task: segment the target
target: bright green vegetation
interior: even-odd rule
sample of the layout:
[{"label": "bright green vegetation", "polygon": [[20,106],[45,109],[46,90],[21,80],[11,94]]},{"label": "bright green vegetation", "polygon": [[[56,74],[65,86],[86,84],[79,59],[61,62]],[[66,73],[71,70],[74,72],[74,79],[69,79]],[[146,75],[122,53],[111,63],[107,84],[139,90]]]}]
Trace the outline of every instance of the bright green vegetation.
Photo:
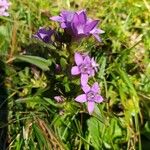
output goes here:
[{"label": "bright green vegetation", "polygon": [[[150,56],[150,2],[147,0],[80,0],[79,2],[70,0],[59,0],[55,1],[49,0],[11,0],[10,17],[0,17],[0,76],[1,86],[0,97],[6,98],[0,104],[0,109],[5,108],[8,112],[8,122],[1,115],[0,123],[0,127],[8,127],[8,137],[9,149],[14,150],[108,150],[148,150],[150,147]],[[58,24],[48,20],[50,16],[58,15],[62,9],[77,10],[86,9],[88,15],[92,18],[101,20],[100,26],[105,32],[102,36],[102,43],[99,43],[91,38],[80,45],[76,49],[88,51],[91,55],[95,57],[100,66],[96,79],[101,86],[101,93],[105,100],[102,104],[97,105],[94,112],[91,116],[87,113],[86,106],[76,103],[73,98],[77,96],[77,94],[80,90],[76,80],[71,81],[66,77],[62,75],[55,75],[53,64],[57,61],[52,57],[48,57],[47,54],[50,48],[41,44],[37,44],[31,38],[40,26],[51,26],[55,29]],[[57,103],[52,97],[58,93],[62,93],[65,98],[64,103]],[[39,60],[37,57],[29,58],[23,58],[19,55],[24,53],[34,56],[39,56],[43,58]],[[60,61],[65,71],[66,67],[65,55]],[[0,139],[4,136],[2,132]],[[60,52],[62,55],[66,53]]]}]

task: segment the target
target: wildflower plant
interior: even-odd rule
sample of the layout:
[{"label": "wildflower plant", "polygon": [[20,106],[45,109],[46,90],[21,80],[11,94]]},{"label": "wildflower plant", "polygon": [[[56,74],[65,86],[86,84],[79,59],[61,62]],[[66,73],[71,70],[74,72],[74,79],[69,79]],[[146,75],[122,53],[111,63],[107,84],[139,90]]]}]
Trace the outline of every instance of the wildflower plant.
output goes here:
[{"label": "wildflower plant", "polygon": [[[149,101],[150,82],[149,78],[150,72],[150,68],[148,54],[150,40],[148,22],[149,15],[146,1],[133,3],[128,1],[120,2],[113,0],[110,5],[109,1],[77,1],[52,1],[46,2],[38,0],[34,1],[28,0],[11,0],[12,6],[11,12],[9,10],[10,2],[7,0],[0,0],[0,86],[0,102],[0,136],[0,149],[29,149],[34,150],[43,149],[48,150],[53,149],[68,150],[72,149],[85,150],[96,149],[94,150],[113,149],[117,150],[124,149],[137,149],[141,150],[141,146],[145,145],[145,139],[149,139],[150,133],[150,125],[148,121],[150,117],[149,108]],[[60,7],[65,8],[67,5],[70,10],[63,10],[58,14]],[[80,10],[81,6],[86,6],[87,10]],[[80,11],[71,11],[78,8]],[[101,26],[105,31],[104,35],[104,31],[99,28]],[[101,25],[99,18],[103,20]],[[12,17],[3,17],[8,15]],[[59,5],[64,2],[64,5]],[[46,8],[50,9],[47,12]]]},{"label": "wildflower plant", "polygon": [[[99,64],[95,63],[97,62],[87,54],[85,52],[87,51],[79,52],[75,50],[77,48],[73,47],[72,48],[73,43],[83,39],[83,38],[87,38],[91,35],[93,35],[97,40],[99,43],[101,40],[99,34],[103,33],[103,31],[97,28],[97,27],[99,20],[93,20],[90,18],[88,18],[85,10],[77,11],[78,12],[68,11],[65,10],[61,12],[59,16],[56,16],[50,17],[50,20],[55,21],[60,23],[60,28],[61,28],[65,31],[62,35],[67,38],[68,34],[71,39],[69,43],[65,43],[65,41],[61,42],[61,46],[62,44],[66,44],[67,45],[65,50],[69,57],[67,61],[69,62],[65,69],[67,69],[70,79],[70,76],[76,76],[80,82],[78,86],[86,93],[75,97],[71,97],[77,102],[81,102],[79,103],[87,102],[88,113],[91,115],[93,112],[95,103],[99,103],[103,101],[103,99],[101,95],[100,96],[99,86],[97,82],[95,82],[91,88],[90,88],[88,84],[89,80],[95,76],[96,72],[98,72]],[[54,44],[55,47],[59,47],[59,45],[57,46],[58,41],[56,40],[62,38],[60,33],[49,28],[49,29],[44,28],[40,28],[36,34],[33,37],[48,44]],[[53,97],[57,101],[61,101],[61,96],[58,95]],[[51,36],[54,35],[56,39],[52,42]],[[55,66],[59,66],[58,65],[59,62],[56,62]],[[71,78],[71,83],[73,80],[73,78]],[[76,65],[74,66],[74,60],[75,62]],[[60,54],[59,57],[61,57]]]}]

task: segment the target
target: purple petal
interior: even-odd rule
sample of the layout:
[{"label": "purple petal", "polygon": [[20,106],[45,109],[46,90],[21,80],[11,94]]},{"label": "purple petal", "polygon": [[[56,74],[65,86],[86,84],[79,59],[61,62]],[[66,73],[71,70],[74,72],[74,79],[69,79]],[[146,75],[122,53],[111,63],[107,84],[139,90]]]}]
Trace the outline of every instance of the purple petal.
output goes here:
[{"label": "purple petal", "polygon": [[89,85],[88,84],[83,86],[82,85],[82,90],[86,93],[90,91],[90,89],[91,89]]},{"label": "purple petal", "polygon": [[102,34],[106,32],[102,30],[97,28],[95,28],[89,32],[92,34]]},{"label": "purple petal", "polygon": [[62,22],[60,26],[62,26],[60,27],[64,29],[67,28],[67,27],[66,23]]},{"label": "purple petal", "polygon": [[100,88],[99,87],[98,83],[96,81],[91,88],[92,91],[96,93],[99,93]]},{"label": "purple petal", "polygon": [[87,20],[87,17],[85,11],[82,11],[78,16],[78,18],[81,24],[85,24]]},{"label": "purple petal", "polygon": [[98,34],[92,34],[100,43],[102,41]]},{"label": "purple petal", "polygon": [[100,103],[103,101],[103,97],[101,95],[97,95],[95,98],[95,102]]},{"label": "purple petal", "polygon": [[91,77],[95,76],[95,70],[93,68],[91,71],[90,69],[89,76]]},{"label": "purple petal", "polygon": [[100,43],[101,41],[101,40],[99,36],[99,34],[105,33],[103,32],[105,31],[95,28],[91,31],[90,32]]},{"label": "purple petal", "polygon": [[78,96],[75,98],[75,101],[82,103],[88,101],[86,99],[86,95],[84,94],[82,94]]},{"label": "purple petal", "polygon": [[91,58],[87,55],[86,57],[85,55],[84,62],[87,63],[91,63]]},{"label": "purple petal", "polygon": [[77,12],[76,14],[75,12],[72,22],[75,26],[79,24],[80,23],[79,20]]},{"label": "purple petal", "polygon": [[94,110],[94,107],[95,103],[90,101],[88,101],[87,105],[89,114],[91,115]]},{"label": "purple petal", "polygon": [[68,11],[62,11],[61,14],[62,18],[63,16],[64,21],[71,22],[75,13],[76,12]]},{"label": "purple petal", "polygon": [[51,20],[59,22],[63,22],[63,18],[59,16],[54,16],[49,18],[51,19]]},{"label": "purple petal", "polygon": [[76,52],[74,58],[76,63],[78,66],[82,64],[83,62],[83,58],[81,54],[77,53]]},{"label": "purple petal", "polygon": [[77,75],[81,73],[80,72],[78,66],[73,66],[71,70],[71,74],[73,75]]},{"label": "purple petal", "polygon": [[85,29],[85,33],[88,33],[95,28],[99,21],[100,20],[95,20],[93,21],[92,21],[86,24]]},{"label": "purple petal", "polygon": [[72,22],[71,25],[71,27],[73,35],[71,36],[76,37],[78,33],[75,23]]},{"label": "purple petal", "polygon": [[88,79],[88,74],[81,74],[81,85],[83,86],[87,85]]}]

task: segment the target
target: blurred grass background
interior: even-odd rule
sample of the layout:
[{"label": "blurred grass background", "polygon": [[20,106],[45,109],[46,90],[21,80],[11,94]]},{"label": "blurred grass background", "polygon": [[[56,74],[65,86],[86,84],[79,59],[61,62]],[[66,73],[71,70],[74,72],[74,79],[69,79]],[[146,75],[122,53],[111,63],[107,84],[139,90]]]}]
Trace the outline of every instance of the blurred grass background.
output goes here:
[{"label": "blurred grass background", "polygon": [[[5,63],[0,66],[7,72],[1,76],[5,76],[2,81],[7,90],[8,96],[4,101],[8,106],[8,123],[0,122],[1,128],[8,126],[8,135],[6,141],[6,145],[12,150],[50,150],[48,149],[57,150],[90,150],[94,149],[99,150],[103,150],[107,149],[114,150],[135,150],[139,149],[148,150],[150,147],[150,59],[150,1],[146,0],[83,0],[78,1],[70,0],[58,0],[54,1],[50,0],[11,0],[12,4],[9,9],[10,17],[0,17],[0,58]],[[102,43],[95,42],[91,39],[80,46],[80,48],[87,49],[91,55],[95,57],[100,66],[100,70],[96,78],[102,87],[101,91],[106,101],[102,104],[97,106],[94,114],[90,116],[84,111],[79,113],[78,107],[71,96],[65,97],[68,98],[63,104],[56,104],[51,95],[49,89],[57,88],[52,85],[55,83],[60,83],[62,78],[53,78],[51,73],[47,75],[44,71],[39,70],[27,63],[14,61],[16,56],[23,53],[29,49],[33,53],[37,47],[32,46],[32,36],[41,26],[58,28],[58,24],[48,20],[50,16],[58,15],[62,9],[73,10],[77,10],[86,9],[89,16],[95,19],[100,19],[100,28],[106,32],[102,36]],[[65,96],[71,94],[71,87],[68,87],[69,80],[64,78],[61,85],[65,86]],[[3,108],[3,102],[0,107]],[[39,55],[42,53],[38,50]],[[49,96],[45,96],[46,92]]]}]

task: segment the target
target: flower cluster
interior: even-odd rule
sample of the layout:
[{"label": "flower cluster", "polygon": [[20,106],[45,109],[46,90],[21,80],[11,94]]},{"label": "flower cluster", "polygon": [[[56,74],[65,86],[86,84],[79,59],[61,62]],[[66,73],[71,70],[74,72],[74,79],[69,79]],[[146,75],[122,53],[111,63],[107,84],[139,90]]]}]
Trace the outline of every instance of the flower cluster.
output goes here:
[{"label": "flower cluster", "polygon": [[[104,32],[104,31],[100,29],[97,28],[97,26],[99,22],[99,20],[92,20],[92,19],[87,17],[86,12],[85,10],[77,11],[78,12],[67,11],[65,10],[61,12],[59,16],[54,16],[49,18],[52,20],[60,23],[60,27],[65,30],[65,33],[69,34],[71,38],[71,41],[77,41],[85,37],[90,37],[88,36],[92,35],[100,42],[101,40],[99,36],[99,34],[105,33]],[[48,29],[44,28],[40,28],[38,32],[34,35],[34,37],[39,39],[46,43],[51,43],[51,37],[55,31],[50,29],[50,28]],[[56,37],[59,38],[61,37]],[[57,35],[59,35],[58,33]]]},{"label": "flower cluster", "polygon": [[10,5],[10,4],[11,3],[6,0],[0,0],[0,16],[9,16],[9,13],[7,11]]},{"label": "flower cluster", "polygon": [[[62,35],[61,33],[55,31],[50,28],[47,29],[43,27],[38,30],[38,32],[32,36],[46,43],[48,43],[52,44],[57,47],[57,43],[59,48],[62,48],[59,46],[63,45],[60,43],[63,42],[67,41],[67,45],[66,49],[67,49],[69,53],[69,57],[72,57],[72,53],[74,53],[74,49],[73,51],[70,46],[72,41],[77,41],[85,37],[88,37],[92,35],[100,42],[101,40],[99,36],[99,34],[101,34],[105,32],[97,28],[97,26],[99,22],[99,20],[91,20],[93,19],[87,17],[85,9],[80,11],[75,12],[69,11],[62,11],[59,16],[54,16],[50,18],[52,20],[60,23],[60,27],[65,30],[64,31]],[[89,55],[85,54],[81,54],[76,52],[74,55],[75,64],[77,64],[71,68],[71,74],[74,75],[80,75],[80,81],[81,87],[84,92],[85,93],[80,95],[75,98],[75,101],[80,102],[80,103],[87,102],[87,106],[89,114],[90,114],[94,111],[94,107],[95,103],[99,103],[103,101],[103,99],[101,95],[100,96],[100,91],[98,83],[96,81],[91,87],[88,85],[88,81],[90,77],[93,77],[98,70],[99,65],[95,62],[94,58],[90,58]],[[63,102],[63,100],[61,96],[55,96],[54,99],[58,102]],[[61,70],[60,66],[57,64],[55,66],[56,72],[57,74]],[[52,35],[54,35],[56,42],[52,41]],[[68,42],[67,38],[65,37],[71,37],[71,40],[69,40],[69,45]]]},{"label": "flower cluster", "polygon": [[89,77],[94,76],[98,69],[98,65],[94,60],[94,58],[91,58],[87,55],[82,55],[78,53],[75,53],[74,57],[76,65],[72,67],[71,72],[72,75],[81,75],[81,87],[85,94],[82,94],[76,97],[75,101],[80,102],[80,103],[87,102],[87,105],[89,114],[91,114],[94,110],[94,106],[95,102],[98,103],[102,102],[103,100],[103,99],[100,94],[100,91],[99,86],[97,82],[96,81],[90,89],[90,86],[87,84],[88,82]]},{"label": "flower cluster", "polygon": [[59,16],[54,16],[50,18],[51,20],[56,21],[60,23],[60,27],[64,29],[71,35],[73,39],[77,40],[82,38],[85,37],[92,35],[99,41],[101,41],[99,34],[101,34],[105,32],[101,30],[97,28],[97,27],[99,20],[92,20],[92,19],[87,17],[85,9],[81,11],[76,12],[66,11],[62,11]]}]

